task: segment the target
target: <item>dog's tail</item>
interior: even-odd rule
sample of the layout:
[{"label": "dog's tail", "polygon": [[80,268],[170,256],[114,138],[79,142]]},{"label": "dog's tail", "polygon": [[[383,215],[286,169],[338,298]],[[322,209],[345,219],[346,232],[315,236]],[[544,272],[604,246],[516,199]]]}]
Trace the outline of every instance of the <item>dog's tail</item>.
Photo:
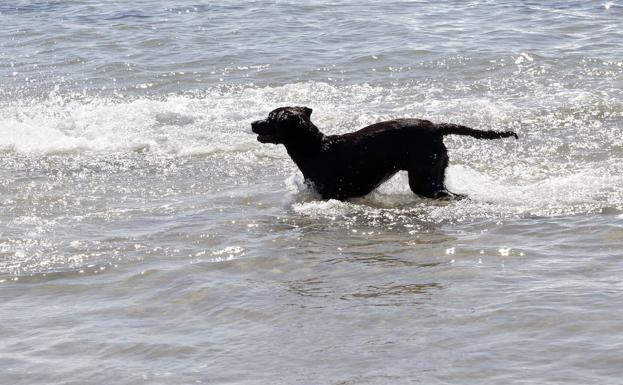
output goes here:
[{"label": "dog's tail", "polygon": [[438,132],[445,136],[450,134],[459,135],[464,135],[473,137],[479,139],[497,139],[509,137],[515,137],[515,139],[518,139],[518,135],[512,131],[504,131],[480,130],[460,125],[448,123],[440,123],[442,124],[437,124]]}]

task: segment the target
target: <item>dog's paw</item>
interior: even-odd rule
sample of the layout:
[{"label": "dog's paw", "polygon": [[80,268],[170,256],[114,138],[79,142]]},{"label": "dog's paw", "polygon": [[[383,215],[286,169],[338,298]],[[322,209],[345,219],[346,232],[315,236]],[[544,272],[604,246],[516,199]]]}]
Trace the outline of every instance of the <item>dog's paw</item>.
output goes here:
[{"label": "dog's paw", "polygon": [[435,199],[446,200],[460,200],[467,199],[469,195],[463,194],[459,194],[450,192],[446,190],[441,190],[443,191],[438,191],[434,196]]}]

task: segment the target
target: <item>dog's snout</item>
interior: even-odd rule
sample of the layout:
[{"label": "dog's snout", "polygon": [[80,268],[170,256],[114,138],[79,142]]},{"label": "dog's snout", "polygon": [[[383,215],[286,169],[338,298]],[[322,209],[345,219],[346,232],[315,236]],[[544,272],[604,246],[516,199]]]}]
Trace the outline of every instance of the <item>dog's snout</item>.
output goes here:
[{"label": "dog's snout", "polygon": [[261,132],[259,132],[266,124],[267,123],[266,120],[259,120],[251,123],[251,127],[253,132],[258,134]]}]

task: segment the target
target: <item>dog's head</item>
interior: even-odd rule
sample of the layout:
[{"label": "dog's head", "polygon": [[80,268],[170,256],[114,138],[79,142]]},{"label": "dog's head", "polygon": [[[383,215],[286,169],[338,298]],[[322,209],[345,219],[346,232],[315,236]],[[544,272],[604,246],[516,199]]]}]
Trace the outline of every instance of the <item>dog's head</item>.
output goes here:
[{"label": "dog's head", "polygon": [[307,107],[280,107],[270,112],[266,119],[256,121],[251,124],[253,133],[258,134],[257,140],[262,143],[285,144],[305,137],[306,135],[317,132],[317,129],[311,124],[310,117],[313,110]]}]

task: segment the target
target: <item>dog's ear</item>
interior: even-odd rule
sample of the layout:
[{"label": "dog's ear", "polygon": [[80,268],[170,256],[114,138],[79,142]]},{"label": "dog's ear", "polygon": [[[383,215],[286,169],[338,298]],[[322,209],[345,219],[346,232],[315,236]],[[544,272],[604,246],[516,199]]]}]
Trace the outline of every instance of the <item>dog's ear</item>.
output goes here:
[{"label": "dog's ear", "polygon": [[308,118],[312,115],[310,114],[314,111],[311,108],[307,107],[303,107],[303,110],[305,114],[306,114]]}]

